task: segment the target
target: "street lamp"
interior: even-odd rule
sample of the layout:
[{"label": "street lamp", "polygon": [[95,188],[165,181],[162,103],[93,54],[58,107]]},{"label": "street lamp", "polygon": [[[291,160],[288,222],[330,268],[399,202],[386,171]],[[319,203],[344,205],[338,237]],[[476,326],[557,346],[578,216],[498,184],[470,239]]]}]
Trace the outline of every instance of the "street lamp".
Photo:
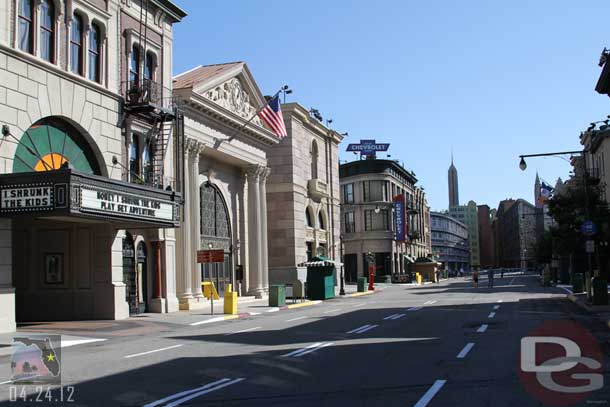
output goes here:
[{"label": "street lamp", "polygon": [[521,158],[519,165],[519,168],[523,171],[525,171],[527,167],[527,165],[522,155]]}]

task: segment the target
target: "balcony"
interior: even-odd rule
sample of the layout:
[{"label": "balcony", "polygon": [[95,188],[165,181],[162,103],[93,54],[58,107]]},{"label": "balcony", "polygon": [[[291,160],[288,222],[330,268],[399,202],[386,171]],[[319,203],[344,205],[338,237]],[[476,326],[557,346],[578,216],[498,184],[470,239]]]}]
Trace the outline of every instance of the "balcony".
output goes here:
[{"label": "balcony", "polygon": [[328,185],[323,181],[319,179],[312,179],[308,181],[308,192],[310,196],[314,201],[319,202],[324,198],[328,196]]},{"label": "balcony", "polygon": [[122,83],[122,94],[124,95],[126,108],[134,113],[140,113],[158,115],[169,114],[173,113],[173,109],[174,105],[171,90],[162,86],[163,85],[148,79],[142,80],[130,80]]}]

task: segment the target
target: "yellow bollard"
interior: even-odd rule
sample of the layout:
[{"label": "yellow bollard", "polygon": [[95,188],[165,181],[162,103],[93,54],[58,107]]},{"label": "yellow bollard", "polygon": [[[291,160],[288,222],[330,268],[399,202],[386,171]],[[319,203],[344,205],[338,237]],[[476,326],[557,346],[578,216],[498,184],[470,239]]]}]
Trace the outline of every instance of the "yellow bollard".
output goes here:
[{"label": "yellow bollard", "polygon": [[420,273],[416,273],[416,280],[418,285],[421,285],[422,283],[422,277]]},{"label": "yellow bollard", "polygon": [[224,294],[224,314],[235,315],[237,314],[237,293],[232,291],[232,284],[227,284]]}]

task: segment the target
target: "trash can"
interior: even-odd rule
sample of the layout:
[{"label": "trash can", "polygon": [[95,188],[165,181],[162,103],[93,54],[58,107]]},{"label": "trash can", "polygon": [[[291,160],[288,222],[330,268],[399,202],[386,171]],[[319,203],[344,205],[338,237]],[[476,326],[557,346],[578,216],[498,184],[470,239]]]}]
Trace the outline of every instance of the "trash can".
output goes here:
[{"label": "trash can", "polygon": [[606,280],[599,277],[594,277],[592,280],[592,301],[593,305],[608,305],[608,284]]},{"label": "trash can", "polygon": [[271,285],[269,288],[269,306],[276,307],[282,307],[286,305],[286,294],[285,285]]},{"label": "trash can", "polygon": [[237,296],[237,292],[232,291],[232,284],[227,284],[225,289],[224,296],[224,314],[233,315],[237,315],[237,303],[238,305]]},{"label": "trash can", "polygon": [[368,282],[366,277],[358,277],[357,282],[357,291],[360,292],[366,292],[367,290],[367,288]]},{"label": "trash can", "polygon": [[580,293],[584,292],[584,278],[582,273],[573,273],[571,277],[572,281],[572,289],[573,293]]}]

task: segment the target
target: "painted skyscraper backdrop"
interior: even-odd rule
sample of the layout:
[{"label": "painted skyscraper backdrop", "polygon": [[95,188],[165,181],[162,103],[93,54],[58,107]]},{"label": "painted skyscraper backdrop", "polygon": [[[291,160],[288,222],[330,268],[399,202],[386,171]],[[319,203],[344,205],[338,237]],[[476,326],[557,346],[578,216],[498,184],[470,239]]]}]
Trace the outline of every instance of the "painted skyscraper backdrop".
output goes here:
[{"label": "painted skyscraper backdrop", "polygon": [[453,160],[453,153],[452,155],[451,162],[451,166],[449,167],[448,174],[448,180],[449,202],[449,208],[459,205],[458,175],[457,170],[454,165]]}]

